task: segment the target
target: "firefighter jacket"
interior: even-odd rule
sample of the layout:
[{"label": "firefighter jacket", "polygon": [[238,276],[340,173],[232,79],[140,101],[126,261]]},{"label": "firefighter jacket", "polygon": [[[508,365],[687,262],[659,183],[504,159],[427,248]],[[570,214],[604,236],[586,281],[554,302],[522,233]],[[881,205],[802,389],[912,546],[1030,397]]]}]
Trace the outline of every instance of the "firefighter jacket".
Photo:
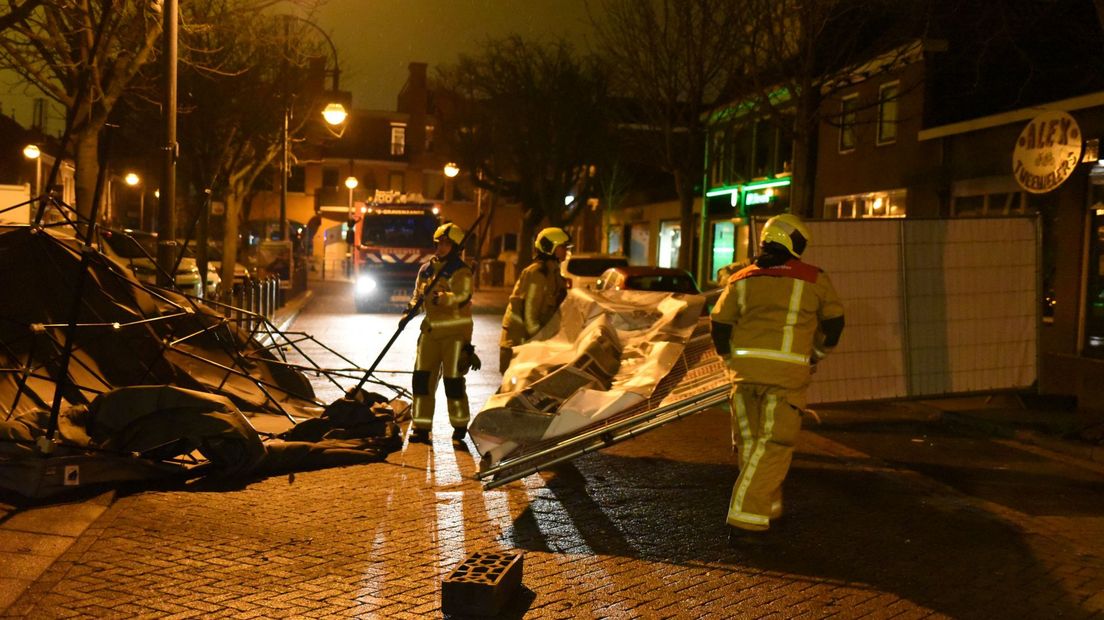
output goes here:
[{"label": "firefighter jacket", "polygon": [[[728,353],[719,350],[736,376],[734,381],[774,386],[792,390],[803,390],[810,381],[810,364],[825,356],[836,343],[842,329],[844,308],[827,275],[817,267],[793,258],[781,263],[766,267],[750,263],[732,275],[712,311],[711,319],[716,324],[732,326]],[[827,335],[823,328],[827,321],[830,328]]]},{"label": "firefighter jacket", "polygon": [[512,291],[502,323],[503,330],[499,347],[508,348],[522,344],[532,338],[553,316],[566,296],[567,291],[566,282],[559,272],[558,261],[552,260],[537,260],[522,271]]},{"label": "firefighter jacket", "polygon": [[[412,305],[419,298],[424,299],[422,306],[426,314],[420,328],[424,332],[433,332],[435,336],[444,336],[453,335],[470,340],[473,328],[471,301],[472,295],[472,267],[458,258],[445,261],[436,256],[423,265],[418,274],[412,299]],[[441,270],[445,271],[431,290],[427,290],[431,281]]]}]

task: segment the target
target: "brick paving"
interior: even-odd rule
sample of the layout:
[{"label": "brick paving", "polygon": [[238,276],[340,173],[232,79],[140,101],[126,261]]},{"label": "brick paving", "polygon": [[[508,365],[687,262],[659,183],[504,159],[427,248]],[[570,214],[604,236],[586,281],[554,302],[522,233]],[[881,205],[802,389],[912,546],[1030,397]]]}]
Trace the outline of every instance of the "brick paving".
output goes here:
[{"label": "brick paving", "polygon": [[[979,438],[928,438],[965,473],[979,467],[975,452],[1004,460],[995,484],[1031,489],[1041,474],[1051,486],[1071,492],[1048,497],[1046,506],[1021,505],[988,488],[975,493],[933,467],[914,467],[903,449],[874,454],[866,445],[894,445],[900,434],[885,428],[878,444],[841,425],[803,434],[786,491],[788,515],[771,546],[728,548],[723,515],[735,472],[725,416],[707,412],[548,472],[485,493],[472,478],[479,460],[473,449],[455,451],[448,441],[447,418],[438,415],[434,446],[410,444],[381,463],[271,477],[229,490],[202,483],[180,488],[139,489],[123,494],[6,612],[15,617],[297,618],[301,617],[440,618],[440,580],[471,551],[525,551],[523,587],[504,612],[505,617],[558,618],[1066,618],[1104,617],[1104,535],[1102,476]],[[365,338],[375,326],[331,317],[331,329]],[[472,388],[475,404],[493,388],[494,375],[482,373]],[[324,315],[324,305],[303,318],[305,324]],[[491,340],[494,330],[484,322],[480,338]],[[352,354],[365,365],[373,355]]]}]

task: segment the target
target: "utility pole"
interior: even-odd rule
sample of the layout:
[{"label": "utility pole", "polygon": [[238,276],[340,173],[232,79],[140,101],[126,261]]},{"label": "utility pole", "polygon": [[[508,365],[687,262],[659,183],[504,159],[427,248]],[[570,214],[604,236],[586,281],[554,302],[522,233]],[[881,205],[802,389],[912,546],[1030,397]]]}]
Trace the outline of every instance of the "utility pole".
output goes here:
[{"label": "utility pole", "polygon": [[163,163],[158,216],[158,242],[157,255],[158,273],[157,278],[159,286],[170,287],[173,283],[173,268],[176,257],[175,226],[175,166],[178,154],[176,126],[177,114],[177,46],[178,0],[163,0],[163,62],[164,78],[162,108],[164,126]]}]

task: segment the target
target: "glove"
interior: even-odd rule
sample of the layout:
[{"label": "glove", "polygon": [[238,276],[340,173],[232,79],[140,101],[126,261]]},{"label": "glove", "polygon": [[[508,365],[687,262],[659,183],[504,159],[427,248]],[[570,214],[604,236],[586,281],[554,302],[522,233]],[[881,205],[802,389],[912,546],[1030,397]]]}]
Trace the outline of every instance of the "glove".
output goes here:
[{"label": "glove", "polygon": [[466,374],[471,370],[479,370],[481,367],[481,361],[475,353],[474,345],[470,343],[465,343],[461,349],[458,361],[458,370],[462,375]]},{"label": "glove", "polygon": [[415,314],[409,308],[402,313],[399,321],[399,325],[400,329],[405,328],[406,325],[414,318]]}]

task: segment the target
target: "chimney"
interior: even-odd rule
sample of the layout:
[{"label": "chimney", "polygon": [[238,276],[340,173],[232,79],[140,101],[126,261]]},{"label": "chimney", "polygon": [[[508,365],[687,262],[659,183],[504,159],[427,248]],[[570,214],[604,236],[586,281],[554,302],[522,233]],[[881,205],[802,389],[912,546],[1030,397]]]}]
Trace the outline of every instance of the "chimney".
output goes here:
[{"label": "chimney", "polygon": [[406,146],[409,160],[413,161],[424,152],[426,140],[426,123],[428,92],[427,87],[427,63],[421,62],[413,62],[408,64],[408,79],[399,96],[399,112],[405,112],[409,115],[406,133]]}]

